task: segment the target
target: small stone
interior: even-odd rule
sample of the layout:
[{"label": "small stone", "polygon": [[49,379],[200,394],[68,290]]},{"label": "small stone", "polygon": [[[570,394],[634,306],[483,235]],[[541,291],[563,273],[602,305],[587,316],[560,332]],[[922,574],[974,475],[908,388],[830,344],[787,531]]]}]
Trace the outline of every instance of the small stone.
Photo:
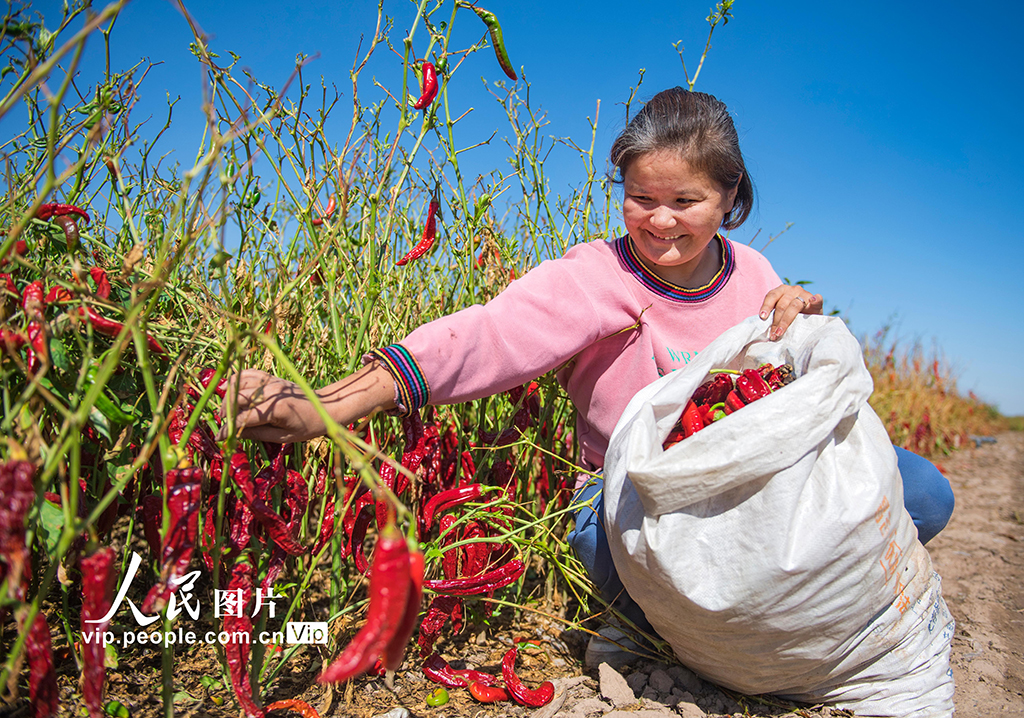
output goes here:
[{"label": "small stone", "polygon": [[694,694],[700,693],[702,687],[701,680],[692,671],[685,667],[680,665],[676,665],[669,668],[667,672],[674,681],[677,686]]},{"label": "small stone", "polygon": [[648,680],[647,675],[642,672],[638,671],[632,673],[626,678],[626,682],[632,690],[635,695],[639,695],[647,684]]},{"label": "small stone", "polygon": [[409,718],[410,714],[409,709],[399,706],[385,713],[373,717],[376,718]]},{"label": "small stone", "polygon": [[564,668],[567,664],[565,660],[560,657],[556,657],[552,659],[551,663],[552,667],[559,668]]},{"label": "small stone", "polygon": [[482,629],[479,633],[475,638],[475,643],[478,645],[482,645],[486,644],[487,640],[487,636],[486,629]]},{"label": "small stone", "polygon": [[641,696],[641,700],[649,701],[656,704],[664,704],[663,695],[657,690],[649,685],[643,689]]},{"label": "small stone", "polygon": [[675,683],[672,677],[664,670],[660,668],[656,668],[650,674],[648,678],[648,684],[660,693],[667,694],[671,693]]},{"label": "small stone", "polygon": [[621,674],[605,662],[599,666],[600,691],[602,696],[611,701],[614,707],[636,704],[635,694]]},{"label": "small stone", "polygon": [[676,707],[677,713],[684,718],[703,718],[707,714],[699,707],[694,703],[682,701]]}]

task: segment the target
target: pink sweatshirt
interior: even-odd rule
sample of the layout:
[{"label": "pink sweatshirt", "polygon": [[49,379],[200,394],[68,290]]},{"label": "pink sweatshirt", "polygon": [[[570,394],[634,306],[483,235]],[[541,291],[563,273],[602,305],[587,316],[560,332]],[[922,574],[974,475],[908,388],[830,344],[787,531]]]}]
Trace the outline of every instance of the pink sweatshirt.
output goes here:
[{"label": "pink sweatshirt", "polygon": [[665,282],[644,266],[627,236],[611,241],[596,241],[574,246],[560,259],[546,261],[514,282],[486,305],[475,305],[417,328],[398,344],[376,350],[366,357],[382,359],[396,379],[396,400],[403,413],[428,404],[451,404],[488,396],[522,384],[554,369],[578,411],[577,432],[583,460],[594,468],[602,467],[610,436],[624,408],[637,391],[668,372],[685,366],[718,335],[758,311],[767,292],[782,283],[768,261],[754,249],[722,239],[723,269],[707,286],[691,290]]}]

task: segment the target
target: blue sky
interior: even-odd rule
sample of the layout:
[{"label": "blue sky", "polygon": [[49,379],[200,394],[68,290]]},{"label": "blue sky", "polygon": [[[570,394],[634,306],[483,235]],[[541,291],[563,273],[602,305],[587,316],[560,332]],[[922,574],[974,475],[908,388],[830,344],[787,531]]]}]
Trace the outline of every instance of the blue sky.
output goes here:
[{"label": "blue sky", "polygon": [[[733,20],[717,32],[696,89],[714,93],[732,109],[759,198],[758,210],[732,238],[745,242],[760,228],[754,247],[792,222],[793,227],[764,252],[782,277],[807,280],[848,318],[856,335],[872,334],[887,323],[906,345],[918,341],[930,352],[935,345],[955,367],[961,391],[972,390],[1007,414],[1024,414],[1024,382],[1012,378],[1024,370],[1024,342],[1018,310],[1024,303],[1024,255],[1018,207],[1024,192],[1024,78],[1020,34],[1024,4],[995,2],[980,12],[963,3],[772,3],[736,0]],[[682,41],[688,69],[696,66],[707,32],[708,2],[552,2],[482,0],[501,19],[511,59],[531,83],[531,104],[547,111],[549,134],[589,143],[588,119],[601,101],[596,153],[603,159],[624,118],[623,104],[642,67],[645,71],[640,100],[685,80],[673,42]],[[265,82],[280,87],[290,75],[297,53],[321,56],[305,69],[306,80],[317,83],[321,75],[345,92],[359,36],[373,33],[376,3],[194,1],[187,6],[224,58],[230,49]],[[143,84],[143,105],[159,119],[166,92],[181,98],[164,150],[177,149],[189,163],[201,132],[201,72],[188,50],[189,30],[176,8],[161,0],[135,0],[124,10],[113,35],[112,65],[124,68],[144,57],[160,62]],[[480,82],[503,79],[489,52],[475,55],[457,87],[474,110],[467,135],[507,131]],[[565,192],[584,177],[580,163],[571,153],[553,153],[546,166],[553,192]],[[387,0],[384,11],[395,18],[396,38],[407,28],[415,8],[409,1]],[[397,75],[400,61],[383,50],[371,72]],[[459,25],[465,46],[480,38],[483,29],[468,18]],[[481,173],[504,155],[483,149],[472,159]],[[36,2],[33,8],[56,20],[57,2]],[[100,61],[99,43],[92,43],[84,67]]]}]

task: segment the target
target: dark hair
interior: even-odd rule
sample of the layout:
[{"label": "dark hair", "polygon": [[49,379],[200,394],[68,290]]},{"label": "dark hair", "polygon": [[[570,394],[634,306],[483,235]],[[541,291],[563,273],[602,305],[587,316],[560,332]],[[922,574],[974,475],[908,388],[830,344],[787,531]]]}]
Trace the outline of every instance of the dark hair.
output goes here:
[{"label": "dark hair", "polygon": [[737,133],[725,104],[709,94],[689,91],[680,86],[660,92],[651,98],[614,141],[609,158],[619,172],[613,181],[622,182],[626,171],[632,162],[643,155],[661,150],[676,150],[696,170],[701,172],[727,189],[738,187],[733,209],[724,216],[722,227],[730,230],[741,226],[751,212],[754,201],[754,188],[740,151]]}]

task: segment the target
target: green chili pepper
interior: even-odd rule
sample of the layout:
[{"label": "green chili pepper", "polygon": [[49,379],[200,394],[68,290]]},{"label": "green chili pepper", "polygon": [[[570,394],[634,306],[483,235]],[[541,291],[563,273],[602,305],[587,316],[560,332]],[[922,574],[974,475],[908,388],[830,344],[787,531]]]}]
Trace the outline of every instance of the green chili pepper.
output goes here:
[{"label": "green chili pepper", "polygon": [[435,707],[443,705],[447,703],[449,699],[448,691],[444,687],[439,687],[432,692],[426,697],[425,702],[428,706]]},{"label": "green chili pepper", "polygon": [[[122,425],[134,424],[136,417],[125,412],[118,403],[109,397],[106,393],[107,390],[105,386],[97,396],[94,406],[105,418],[114,423]],[[97,371],[96,367],[92,366],[87,371],[83,388],[86,393],[93,384]]]},{"label": "green chili pepper", "polygon": [[457,0],[456,5],[460,7],[472,9],[483,21],[488,29],[496,57],[501,68],[509,78],[515,81],[518,77],[513,67],[505,48],[501,27],[494,13],[474,5],[464,0]]}]

